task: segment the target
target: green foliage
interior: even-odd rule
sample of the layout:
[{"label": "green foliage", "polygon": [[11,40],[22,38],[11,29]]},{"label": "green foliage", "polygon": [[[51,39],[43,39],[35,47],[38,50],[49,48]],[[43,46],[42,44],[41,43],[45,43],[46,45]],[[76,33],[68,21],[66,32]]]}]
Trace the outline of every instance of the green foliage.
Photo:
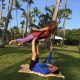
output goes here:
[{"label": "green foliage", "polygon": [[48,23],[49,25],[49,23],[51,20],[51,16],[47,13],[45,14],[43,14],[39,16],[39,26],[41,27],[45,27]]},{"label": "green foliage", "polygon": [[11,33],[11,38],[14,39],[19,38],[21,36],[20,31],[20,29],[15,26],[13,28],[12,27],[10,31]]},{"label": "green foliage", "polygon": [[68,15],[72,14],[72,11],[70,9],[60,9],[58,13],[58,18],[64,18],[65,16],[68,17],[70,16]]},{"label": "green foliage", "polygon": [[39,11],[37,7],[34,7],[31,12],[30,11],[32,18],[33,16],[37,16],[42,12]]},{"label": "green foliage", "polygon": [[33,27],[39,28],[39,26],[38,26],[34,23],[38,21],[37,20],[41,13],[41,11],[39,11],[37,7],[34,7],[30,13],[30,18],[29,16],[30,21],[29,19],[30,25],[28,26]]},{"label": "green foliage", "polygon": [[28,2],[28,4],[30,4],[34,3],[33,0],[21,0],[24,2]]},{"label": "green foliage", "polygon": [[2,29],[0,29],[0,36],[1,38],[2,30]]},{"label": "green foliage", "polygon": [[15,4],[13,5],[17,8],[16,9],[20,8],[20,4],[19,4],[18,0],[15,0]]},{"label": "green foliage", "polygon": [[20,22],[22,23],[19,23],[23,26],[22,27],[25,25],[25,21],[24,20]]},{"label": "green foliage", "polygon": [[21,17],[27,18],[26,17],[26,11],[23,11]]},{"label": "green foliage", "polygon": [[54,10],[54,6],[53,5],[49,7],[45,7],[45,11],[51,15],[52,16]]},{"label": "green foliage", "polygon": [[20,25],[21,23],[21,34],[24,38],[24,29],[25,21],[23,21],[25,20],[21,21]]},{"label": "green foliage", "polygon": [[70,30],[67,30],[66,35],[66,39],[72,44],[77,44],[75,45],[79,44],[80,40],[80,29],[74,29]]},{"label": "green foliage", "polygon": [[[78,45],[80,41],[80,29],[73,29],[71,30],[70,29],[66,30],[65,40],[66,38],[65,44],[72,45]],[[55,33],[59,36],[63,37],[63,28],[61,27],[59,28],[58,28],[56,32],[58,33]]]},{"label": "green foliage", "polygon": [[72,19],[70,18],[69,18],[72,13],[72,10],[70,9],[60,9],[58,12],[58,16],[57,14],[58,19],[58,23],[61,23],[61,18],[62,20],[65,16],[66,18],[67,19]]},{"label": "green foliage", "polygon": [[51,7],[45,7],[46,13],[47,14],[41,14],[39,17],[39,25],[40,27],[44,27],[49,24],[52,20],[52,16],[54,8],[55,7],[49,6]]},{"label": "green foliage", "polygon": [[20,6],[22,6],[19,0],[15,0],[14,3],[14,7],[16,7],[12,9],[15,10],[15,9],[18,10],[18,9],[22,11],[26,11]]},{"label": "green foliage", "polygon": [[[47,14],[45,14],[40,11],[39,11],[37,7],[34,7],[32,11],[30,13],[30,22],[31,20],[30,24],[35,27],[41,27],[39,28],[44,27],[48,24],[50,24],[48,23],[52,20],[52,16],[54,8],[55,7],[51,6],[49,7],[45,7],[46,13]],[[38,20],[39,21],[38,26],[34,23],[35,22]],[[36,21],[32,22],[34,19]]]}]

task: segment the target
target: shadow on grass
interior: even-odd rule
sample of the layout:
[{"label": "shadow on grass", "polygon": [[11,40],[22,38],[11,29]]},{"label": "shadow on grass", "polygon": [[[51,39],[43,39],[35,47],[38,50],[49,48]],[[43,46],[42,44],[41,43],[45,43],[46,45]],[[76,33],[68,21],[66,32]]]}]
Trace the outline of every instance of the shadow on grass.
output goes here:
[{"label": "shadow on grass", "polygon": [[64,80],[80,80],[80,75],[79,77],[80,73],[79,71],[80,69],[80,59],[77,59],[71,56],[61,53],[59,53],[57,59],[58,57],[57,63],[55,63],[59,68],[62,73],[64,74],[66,79]]},{"label": "shadow on grass", "polygon": [[[55,64],[60,69],[60,71],[65,76],[65,80],[80,80],[80,59],[77,59],[77,58],[68,55],[62,52],[61,53],[59,53],[59,50],[56,49],[56,50],[54,50],[54,52],[53,52],[53,59],[52,59],[52,64]],[[47,56],[46,57],[42,57],[40,58],[43,62],[46,62],[47,61]],[[66,50],[66,51],[68,51]],[[57,51],[56,50],[57,50]],[[61,51],[61,50],[60,50]],[[55,51],[56,51],[56,52]],[[77,53],[76,53],[77,54]],[[76,56],[76,55],[75,56]]]},{"label": "shadow on grass", "polygon": [[73,50],[75,49],[71,50],[67,50],[62,48],[63,49],[58,49],[54,48],[54,50],[61,51],[63,51],[71,53],[79,53],[79,51],[77,50]]},{"label": "shadow on grass", "polygon": [[[0,49],[0,57],[2,55],[15,53],[20,53],[18,54],[22,53],[20,54],[24,53],[22,54],[28,54],[31,53],[31,49],[27,48],[23,48],[11,47],[5,47],[7,48]],[[29,53],[27,53],[27,52],[28,52]]]}]

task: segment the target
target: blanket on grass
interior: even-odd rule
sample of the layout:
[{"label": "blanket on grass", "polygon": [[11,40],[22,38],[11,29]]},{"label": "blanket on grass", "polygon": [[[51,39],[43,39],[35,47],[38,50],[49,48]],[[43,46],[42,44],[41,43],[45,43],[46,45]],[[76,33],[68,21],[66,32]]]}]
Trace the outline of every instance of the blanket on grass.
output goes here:
[{"label": "blanket on grass", "polygon": [[60,77],[64,79],[65,79],[64,75],[60,74],[55,74],[51,73],[46,75],[44,74],[32,71],[29,69],[29,64],[24,64],[22,65],[21,66],[21,67],[18,72],[23,73],[28,73],[37,74],[38,76],[47,77]]}]

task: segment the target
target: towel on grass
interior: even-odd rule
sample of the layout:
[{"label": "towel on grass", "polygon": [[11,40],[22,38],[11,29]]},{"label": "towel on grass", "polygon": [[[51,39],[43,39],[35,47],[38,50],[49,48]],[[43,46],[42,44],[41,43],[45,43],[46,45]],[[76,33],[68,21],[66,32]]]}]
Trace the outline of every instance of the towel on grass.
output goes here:
[{"label": "towel on grass", "polygon": [[29,64],[24,64],[22,65],[21,66],[21,70],[20,68],[18,72],[23,73],[29,73],[36,74],[43,77],[51,77],[49,76],[53,77],[51,76],[56,77],[60,77],[64,79],[66,78],[61,74],[55,74],[51,73],[46,75],[38,72],[31,71],[29,68]]}]

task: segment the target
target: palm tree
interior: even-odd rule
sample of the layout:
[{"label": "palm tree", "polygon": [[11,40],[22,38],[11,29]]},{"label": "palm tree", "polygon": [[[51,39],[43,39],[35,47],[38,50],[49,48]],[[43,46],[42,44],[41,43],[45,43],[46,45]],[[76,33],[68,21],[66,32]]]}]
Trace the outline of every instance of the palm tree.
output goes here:
[{"label": "palm tree", "polygon": [[[64,17],[63,28],[64,28],[63,31],[63,43],[64,45],[64,41],[66,28],[65,25],[66,27],[66,21],[67,15],[65,11]],[[67,6],[67,0],[65,0],[64,3],[64,8],[63,9],[65,10]]]},{"label": "palm tree", "polygon": [[6,33],[8,26],[9,21],[12,9],[13,4],[13,0],[9,0],[9,4],[8,9],[9,7],[8,12],[5,23],[3,32],[2,36],[2,40],[3,44],[4,46],[4,44]]},{"label": "palm tree", "polygon": [[21,18],[22,16],[25,20],[26,23],[26,13],[25,9],[22,13]]},{"label": "palm tree", "polygon": [[0,8],[0,26],[3,22],[2,16],[2,12],[4,8],[4,6],[6,4],[2,3],[6,0],[0,0],[1,3]]},{"label": "palm tree", "polygon": [[18,10],[20,6],[18,2],[18,0],[15,0],[15,4],[16,10],[16,18],[17,28],[18,26],[18,16],[17,18],[18,14],[17,16]]},{"label": "palm tree", "polygon": [[48,1],[46,0],[46,7],[48,7]]},{"label": "palm tree", "polygon": [[34,7],[32,11],[31,12],[31,16],[35,17],[34,18],[39,16],[40,12],[41,13],[38,9],[37,7]]},{"label": "palm tree", "polygon": [[3,0],[2,1],[0,0],[2,2],[0,6],[0,22],[2,18],[2,12]]},{"label": "palm tree", "polygon": [[45,27],[48,23],[49,25],[49,23],[51,20],[51,16],[47,13],[48,14],[43,14],[39,16],[39,26],[41,27]]},{"label": "palm tree", "polygon": [[2,15],[3,3],[4,0],[0,0],[1,1],[0,10],[0,22],[2,18]]},{"label": "palm tree", "polygon": [[26,14],[26,34],[27,32],[27,28],[29,27],[29,23],[30,19],[29,21],[30,13],[30,7],[33,2],[33,0],[22,0],[22,1],[27,3]]},{"label": "palm tree", "polygon": [[[61,17],[64,18],[63,27],[63,40],[64,42],[66,31],[66,19],[71,19],[69,17],[71,13],[72,15],[72,11],[71,10],[66,8],[67,6],[67,0],[65,0],[64,2],[64,6],[62,11],[61,9]],[[64,44],[64,43],[63,42],[63,44]]]},{"label": "palm tree", "polygon": [[15,0],[14,4],[15,2],[14,6],[15,4],[16,14],[16,18],[17,28],[18,26],[18,14],[17,16],[18,10],[20,10],[24,11],[23,7],[22,9],[21,6],[20,1],[16,0]]},{"label": "palm tree", "polygon": [[[55,21],[57,20],[57,16],[59,8],[60,2],[62,0],[56,0],[55,8],[54,9],[52,17],[52,20]],[[52,40],[50,46],[51,44],[50,49],[52,52]],[[51,37],[52,39],[52,35],[53,36],[56,34],[53,35],[52,33]]]},{"label": "palm tree", "polygon": [[22,20],[20,24],[23,26],[21,26],[22,30],[21,29],[23,39],[24,37],[24,29],[25,21],[23,19],[23,22]]},{"label": "palm tree", "polygon": [[33,18],[35,23],[37,16],[38,18],[41,13],[38,9],[37,7],[34,7],[30,13],[30,18],[31,22]]},{"label": "palm tree", "polygon": [[59,7],[60,3],[60,0],[56,0],[56,4],[55,7],[52,18],[53,21],[56,21],[58,12]]},{"label": "palm tree", "polygon": [[11,38],[14,39],[21,37],[20,36],[19,31],[20,31],[18,27],[15,26],[9,30],[11,30]]},{"label": "palm tree", "polygon": [[6,22],[6,17],[3,16],[0,23],[0,28],[3,28],[4,26],[5,20]]},{"label": "palm tree", "polygon": [[44,27],[51,22],[52,18],[52,16],[54,8],[53,6],[47,6],[49,7],[45,7],[46,14],[41,13],[39,16],[39,25],[40,27]]},{"label": "palm tree", "polygon": [[13,20],[12,14],[11,16],[10,14],[9,24],[10,30],[9,28],[10,35],[10,39],[12,39],[12,35],[11,30],[12,27],[11,20]]},{"label": "palm tree", "polygon": [[45,7],[46,13],[47,15],[47,13],[52,17],[54,9],[54,8],[53,4],[52,6]]}]

